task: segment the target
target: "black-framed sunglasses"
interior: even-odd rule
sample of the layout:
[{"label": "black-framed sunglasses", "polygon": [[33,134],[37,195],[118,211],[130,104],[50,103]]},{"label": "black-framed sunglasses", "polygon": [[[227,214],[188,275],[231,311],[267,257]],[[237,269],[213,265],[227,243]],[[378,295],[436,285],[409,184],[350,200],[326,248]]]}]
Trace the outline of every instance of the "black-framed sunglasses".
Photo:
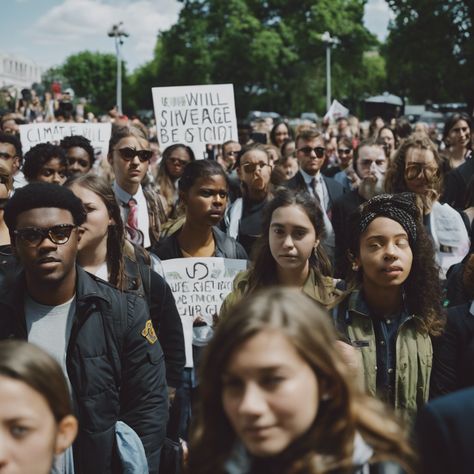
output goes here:
[{"label": "black-framed sunglasses", "polygon": [[323,158],[325,154],[325,148],[323,147],[315,147],[313,148],[309,146],[305,146],[298,149],[297,151],[302,153],[307,156],[310,156],[312,152],[314,152],[317,158]]},{"label": "black-framed sunglasses", "polygon": [[352,151],[353,150],[349,148],[343,149],[344,148],[339,148],[338,151],[339,154],[349,155]]},{"label": "black-framed sunglasses", "polygon": [[126,161],[132,161],[136,155],[138,157],[140,162],[148,162],[152,157],[154,153],[150,150],[137,150],[129,147],[119,148],[118,151],[121,158]]},{"label": "black-framed sunglasses", "polygon": [[48,228],[28,227],[20,229],[14,230],[14,235],[25,243],[28,247],[37,247],[45,238],[49,238],[55,245],[61,245],[66,244],[69,240],[72,232],[77,226],[73,224],[60,224]]}]

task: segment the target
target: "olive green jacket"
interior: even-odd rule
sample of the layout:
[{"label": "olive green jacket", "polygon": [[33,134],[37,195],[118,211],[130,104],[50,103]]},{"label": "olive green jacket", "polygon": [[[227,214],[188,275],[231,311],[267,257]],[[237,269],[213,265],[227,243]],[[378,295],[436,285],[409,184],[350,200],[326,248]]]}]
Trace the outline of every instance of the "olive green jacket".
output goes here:
[{"label": "olive green jacket", "polygon": [[[342,293],[342,292],[335,287],[337,280],[330,277],[322,276],[323,292],[317,284],[314,271],[311,269],[303,287],[303,292],[316,301],[328,308],[332,307],[332,305]],[[249,270],[241,272],[234,279],[232,292],[227,296],[222,305],[219,314],[219,318],[226,317],[229,312],[231,307],[235,305],[248,292],[249,274]]]},{"label": "olive green jacket", "polygon": [[[396,345],[395,403],[394,407],[397,414],[409,422],[413,422],[418,409],[427,402],[429,393],[429,385],[433,352],[431,340],[428,334],[417,331],[415,323],[418,316],[408,314],[401,324],[397,334]],[[375,334],[371,317],[356,310],[359,291],[355,290],[347,296],[333,312],[337,328],[352,341],[367,341],[369,346],[360,348],[362,356],[364,375],[365,387],[369,394],[376,396],[376,379],[377,367]]]}]

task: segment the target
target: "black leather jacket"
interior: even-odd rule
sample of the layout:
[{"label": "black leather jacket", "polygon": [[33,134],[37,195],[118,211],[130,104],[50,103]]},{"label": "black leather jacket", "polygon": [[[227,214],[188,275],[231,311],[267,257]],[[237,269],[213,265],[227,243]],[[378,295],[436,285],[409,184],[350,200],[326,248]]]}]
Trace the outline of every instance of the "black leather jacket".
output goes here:
[{"label": "black leather jacket", "polygon": [[[73,446],[75,469],[76,474],[101,474],[121,471],[115,451],[115,424],[119,419],[132,428],[142,440],[151,473],[158,473],[161,447],[164,441],[168,414],[164,359],[159,342],[143,335],[149,316],[145,301],[137,295],[125,292],[121,293],[106,282],[92,276],[76,265],[77,276],[76,287],[76,310],[66,356],[67,372],[71,386],[75,411],[79,421],[79,434]],[[13,282],[2,282],[0,289],[0,339],[13,338],[28,339],[24,310],[25,280],[21,273]]]}]

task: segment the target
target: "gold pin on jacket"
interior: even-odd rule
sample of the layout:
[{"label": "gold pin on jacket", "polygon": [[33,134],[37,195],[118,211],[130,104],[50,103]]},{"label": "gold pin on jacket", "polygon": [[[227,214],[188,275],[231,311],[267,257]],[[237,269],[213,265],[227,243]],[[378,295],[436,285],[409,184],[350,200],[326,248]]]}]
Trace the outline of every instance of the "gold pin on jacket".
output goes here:
[{"label": "gold pin on jacket", "polygon": [[151,320],[147,320],[146,323],[145,327],[142,331],[141,333],[143,337],[145,337],[150,344],[155,344],[158,339],[156,334]]}]

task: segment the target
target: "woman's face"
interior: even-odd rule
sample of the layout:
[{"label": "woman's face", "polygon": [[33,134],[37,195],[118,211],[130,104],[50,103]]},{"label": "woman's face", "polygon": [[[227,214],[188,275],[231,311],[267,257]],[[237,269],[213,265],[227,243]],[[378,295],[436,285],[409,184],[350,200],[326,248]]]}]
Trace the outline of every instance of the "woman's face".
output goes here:
[{"label": "woman's face", "polygon": [[281,123],[282,124],[279,124],[275,130],[275,145],[279,147],[281,147],[282,143],[289,137],[288,129],[285,124]]},{"label": "woman's face", "polygon": [[248,339],[234,351],[222,376],[222,401],[224,410],[236,434],[251,454],[261,457],[269,457],[279,454],[309,429],[313,423],[318,412],[320,395],[318,381],[314,372],[307,362],[301,357],[288,339],[277,329],[266,329]]},{"label": "woman's face", "polygon": [[471,133],[467,122],[463,120],[458,120],[450,130],[448,134],[448,142],[450,146],[458,146],[467,147],[471,139]]},{"label": "woman's face", "polygon": [[393,134],[391,130],[384,128],[380,133],[380,138],[383,142],[384,144],[384,148],[387,150],[389,154],[395,149],[395,139]]},{"label": "woman's face", "polygon": [[172,151],[170,155],[166,160],[165,164],[168,173],[171,178],[176,179],[180,178],[183,174],[184,168],[191,160],[191,158],[185,148],[179,147]]},{"label": "woman's face", "polygon": [[407,150],[405,162],[405,173],[404,171],[405,182],[408,190],[417,194],[425,194],[429,189],[433,189],[435,180],[438,180],[439,168],[432,151],[431,150],[416,148],[411,148]]},{"label": "woman's face", "polygon": [[413,256],[407,233],[399,223],[387,217],[376,217],[369,225],[365,231],[361,236],[360,243],[360,252],[356,262],[362,272],[364,285],[373,288],[385,288],[403,285],[408,277],[411,270],[413,260]]},{"label": "woman's face", "polygon": [[217,225],[223,217],[226,208],[228,191],[226,179],[221,175],[213,175],[208,177],[198,178],[190,189],[185,192],[180,192],[180,196],[186,207],[186,220],[197,223],[204,223],[210,226]]},{"label": "woman's face", "polygon": [[298,270],[305,271],[309,265],[308,261],[315,247],[319,242],[314,228],[309,218],[301,206],[293,205],[278,208],[273,212],[270,224],[269,233],[269,244],[271,253],[278,267],[283,270]]},{"label": "woman's face", "polygon": [[94,251],[99,248],[101,244],[106,246],[109,225],[113,223],[106,206],[98,194],[87,188],[77,184],[73,184],[70,188],[73,193],[82,201],[87,212],[87,216],[86,220],[82,225],[83,233],[79,242],[78,248],[79,252],[84,251]]},{"label": "woman's face", "polygon": [[59,158],[53,158],[46,162],[40,169],[36,177],[36,181],[57,184],[61,185],[65,182],[66,178],[66,167],[64,166]]},{"label": "woman's face", "polygon": [[57,426],[52,413],[45,399],[37,392],[23,382],[4,376],[0,376],[0,472],[12,474],[50,474],[53,458],[56,449],[57,435]]}]

